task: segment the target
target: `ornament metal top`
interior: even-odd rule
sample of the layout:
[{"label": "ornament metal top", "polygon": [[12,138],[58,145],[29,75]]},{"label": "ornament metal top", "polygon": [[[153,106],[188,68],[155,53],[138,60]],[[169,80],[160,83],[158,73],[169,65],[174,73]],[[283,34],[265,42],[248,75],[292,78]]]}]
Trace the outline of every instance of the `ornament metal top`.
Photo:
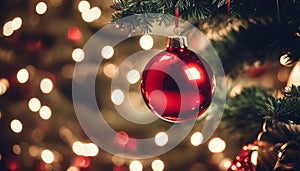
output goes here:
[{"label": "ornament metal top", "polygon": [[141,90],[144,100],[149,108],[159,117],[164,120],[171,122],[183,122],[195,119],[204,113],[210,105],[213,95],[215,87],[215,79],[211,69],[204,59],[192,51],[187,48],[187,38],[184,36],[168,36],[167,41],[166,50],[159,53],[150,60],[143,71],[141,83]]}]

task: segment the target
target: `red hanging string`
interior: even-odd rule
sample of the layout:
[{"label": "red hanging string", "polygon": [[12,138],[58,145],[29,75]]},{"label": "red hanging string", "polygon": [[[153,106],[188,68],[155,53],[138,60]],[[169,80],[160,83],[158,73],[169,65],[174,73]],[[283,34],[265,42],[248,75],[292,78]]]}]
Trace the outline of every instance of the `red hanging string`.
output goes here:
[{"label": "red hanging string", "polygon": [[176,6],[175,9],[175,28],[179,27],[179,10]]},{"label": "red hanging string", "polygon": [[230,15],[230,12],[231,0],[228,0],[227,7],[227,14]]}]

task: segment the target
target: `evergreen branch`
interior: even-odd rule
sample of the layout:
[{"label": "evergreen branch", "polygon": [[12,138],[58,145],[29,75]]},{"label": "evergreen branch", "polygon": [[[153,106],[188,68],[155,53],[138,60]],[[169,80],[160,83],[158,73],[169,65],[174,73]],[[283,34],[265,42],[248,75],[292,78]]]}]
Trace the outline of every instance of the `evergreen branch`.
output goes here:
[{"label": "evergreen branch", "polygon": [[[244,143],[253,141],[253,140],[257,135],[259,131],[257,128],[261,127],[263,122],[263,118],[259,114],[260,110],[264,107],[266,99],[271,96],[271,91],[260,87],[251,87],[247,88],[244,88],[241,93],[233,97],[228,96],[224,112],[222,121],[219,126],[221,132],[222,131],[229,132],[230,135],[235,135],[235,138]],[[252,131],[256,129],[258,131]],[[243,129],[240,128],[243,127]]]},{"label": "evergreen branch", "polygon": [[300,98],[300,86],[292,85],[291,87],[287,88],[285,92],[284,93],[285,96],[288,97],[296,97]]},{"label": "evergreen branch", "polygon": [[278,98],[271,97],[267,99],[265,107],[262,111],[262,114],[268,119],[272,120],[274,122],[281,122],[289,124],[290,123],[294,123],[299,124],[300,122],[300,98],[298,93],[299,93],[300,86],[296,87],[297,86],[292,86],[290,90],[285,93],[285,97],[277,99]]}]

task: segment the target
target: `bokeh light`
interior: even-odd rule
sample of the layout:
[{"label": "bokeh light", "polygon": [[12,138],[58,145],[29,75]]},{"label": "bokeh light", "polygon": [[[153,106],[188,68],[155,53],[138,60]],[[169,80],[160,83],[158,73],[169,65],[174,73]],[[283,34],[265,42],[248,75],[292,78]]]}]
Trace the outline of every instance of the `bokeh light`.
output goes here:
[{"label": "bokeh light", "polygon": [[21,153],[21,149],[20,145],[16,144],[14,145],[13,146],[13,151],[16,155],[20,155]]},{"label": "bokeh light", "polygon": [[48,78],[44,78],[40,83],[40,88],[42,92],[46,94],[50,93],[53,89],[53,82]]},{"label": "bokeh light", "polygon": [[14,32],[13,25],[12,21],[9,21],[5,23],[3,27],[3,35],[6,36],[11,36],[13,33]]},{"label": "bokeh light", "polygon": [[28,103],[28,106],[31,111],[35,112],[39,111],[41,107],[41,103],[39,99],[35,98],[31,98]]},{"label": "bokeh light", "polygon": [[88,1],[82,0],[84,1],[80,1],[78,5],[78,10],[82,13],[86,12],[86,11],[90,10],[90,3]]},{"label": "bokeh light", "polygon": [[142,49],[147,50],[151,49],[152,48],[154,44],[154,40],[153,39],[150,35],[146,34],[147,35],[144,35],[140,38],[139,43]]},{"label": "bokeh light", "polygon": [[130,84],[134,84],[138,82],[140,78],[140,73],[136,70],[130,70],[127,74],[127,79]]},{"label": "bokeh light", "polygon": [[80,169],[78,167],[74,166],[70,166],[69,169],[68,167],[66,171],[80,171]]},{"label": "bokeh light", "polygon": [[22,25],[22,19],[19,17],[15,17],[12,21],[12,29],[14,30],[18,30]]},{"label": "bokeh light", "polygon": [[109,78],[113,78],[116,74],[118,71],[118,67],[115,65],[111,63],[108,63],[103,66],[103,71],[104,75],[108,77]]},{"label": "bokeh light", "polygon": [[11,121],[10,126],[11,130],[16,133],[20,133],[23,129],[23,126],[20,120],[16,119],[15,119]]},{"label": "bokeh light", "polygon": [[81,40],[82,36],[81,30],[77,27],[75,26],[71,27],[68,29],[67,35],[70,40],[77,42]]},{"label": "bokeh light", "polygon": [[101,54],[104,59],[110,59],[114,54],[114,50],[112,46],[104,46],[101,51]]},{"label": "bokeh light", "polygon": [[40,15],[45,14],[47,10],[47,4],[44,2],[40,2],[39,3],[38,2],[36,6],[35,10],[36,8],[36,13]]},{"label": "bokeh light", "polygon": [[80,62],[84,59],[85,55],[84,51],[80,48],[77,48],[73,50],[72,55],[72,59],[76,62]]},{"label": "bokeh light", "polygon": [[211,139],[208,145],[209,150],[213,153],[219,153],[225,150],[226,146],[226,145],[225,141],[220,138],[216,137],[216,138]]},{"label": "bokeh light", "polygon": [[101,16],[101,12],[100,8],[96,7],[94,7],[89,10],[91,11],[93,18],[93,20],[96,20],[100,18]]},{"label": "bokeh light", "polygon": [[125,96],[124,98],[124,94],[122,90],[118,89],[117,89],[113,91],[111,95],[111,99],[114,104],[119,105],[123,103]]},{"label": "bokeh light", "polygon": [[143,166],[141,162],[137,160],[135,160],[131,162],[129,166],[130,171],[142,171],[143,170]]},{"label": "bokeh light", "polygon": [[51,109],[47,106],[42,106],[39,111],[39,114],[42,119],[46,120],[50,119],[50,118],[52,114],[52,113]]},{"label": "bokeh light", "polygon": [[92,143],[88,143],[83,145],[85,146],[85,151],[84,156],[88,156],[93,157],[97,156],[99,152],[99,149],[96,144]]},{"label": "bokeh light", "polygon": [[156,145],[161,146],[163,146],[167,144],[168,140],[168,135],[164,132],[160,132],[158,133],[157,133],[155,137],[155,141]]},{"label": "bokeh light", "polygon": [[75,141],[72,145],[72,149],[75,154],[78,155],[83,155],[84,151],[83,143],[79,141]]},{"label": "bokeh light", "polygon": [[154,171],[163,171],[163,170],[165,166],[164,162],[161,160],[154,160],[151,165],[151,166],[153,170]]},{"label": "bokeh light", "polygon": [[119,166],[123,165],[125,163],[125,159],[120,157],[116,155],[113,155],[112,157],[112,161],[114,165]]},{"label": "bokeh light", "polygon": [[26,83],[28,81],[29,77],[29,73],[27,69],[23,68],[24,69],[20,69],[17,73],[17,79],[19,83]]},{"label": "bokeh light", "polygon": [[190,140],[192,145],[194,146],[198,146],[202,143],[203,139],[203,137],[202,133],[198,132],[196,132],[192,135]]},{"label": "bokeh light", "polygon": [[54,159],[54,155],[53,152],[47,149],[46,149],[44,150],[43,150],[41,154],[41,158],[44,162],[48,164],[53,163]]}]

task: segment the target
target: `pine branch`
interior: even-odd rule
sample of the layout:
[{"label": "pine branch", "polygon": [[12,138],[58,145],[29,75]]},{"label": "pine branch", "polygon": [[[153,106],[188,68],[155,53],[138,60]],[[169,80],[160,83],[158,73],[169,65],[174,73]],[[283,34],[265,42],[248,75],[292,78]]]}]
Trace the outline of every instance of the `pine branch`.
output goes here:
[{"label": "pine branch", "polygon": [[265,117],[266,118],[273,121],[274,122],[282,122],[288,124],[292,123],[299,124],[300,122],[300,101],[299,92],[300,86],[292,86],[290,90],[290,91],[285,92],[285,97],[277,99],[278,98],[270,97],[267,101],[265,107],[262,111],[262,113]]}]

